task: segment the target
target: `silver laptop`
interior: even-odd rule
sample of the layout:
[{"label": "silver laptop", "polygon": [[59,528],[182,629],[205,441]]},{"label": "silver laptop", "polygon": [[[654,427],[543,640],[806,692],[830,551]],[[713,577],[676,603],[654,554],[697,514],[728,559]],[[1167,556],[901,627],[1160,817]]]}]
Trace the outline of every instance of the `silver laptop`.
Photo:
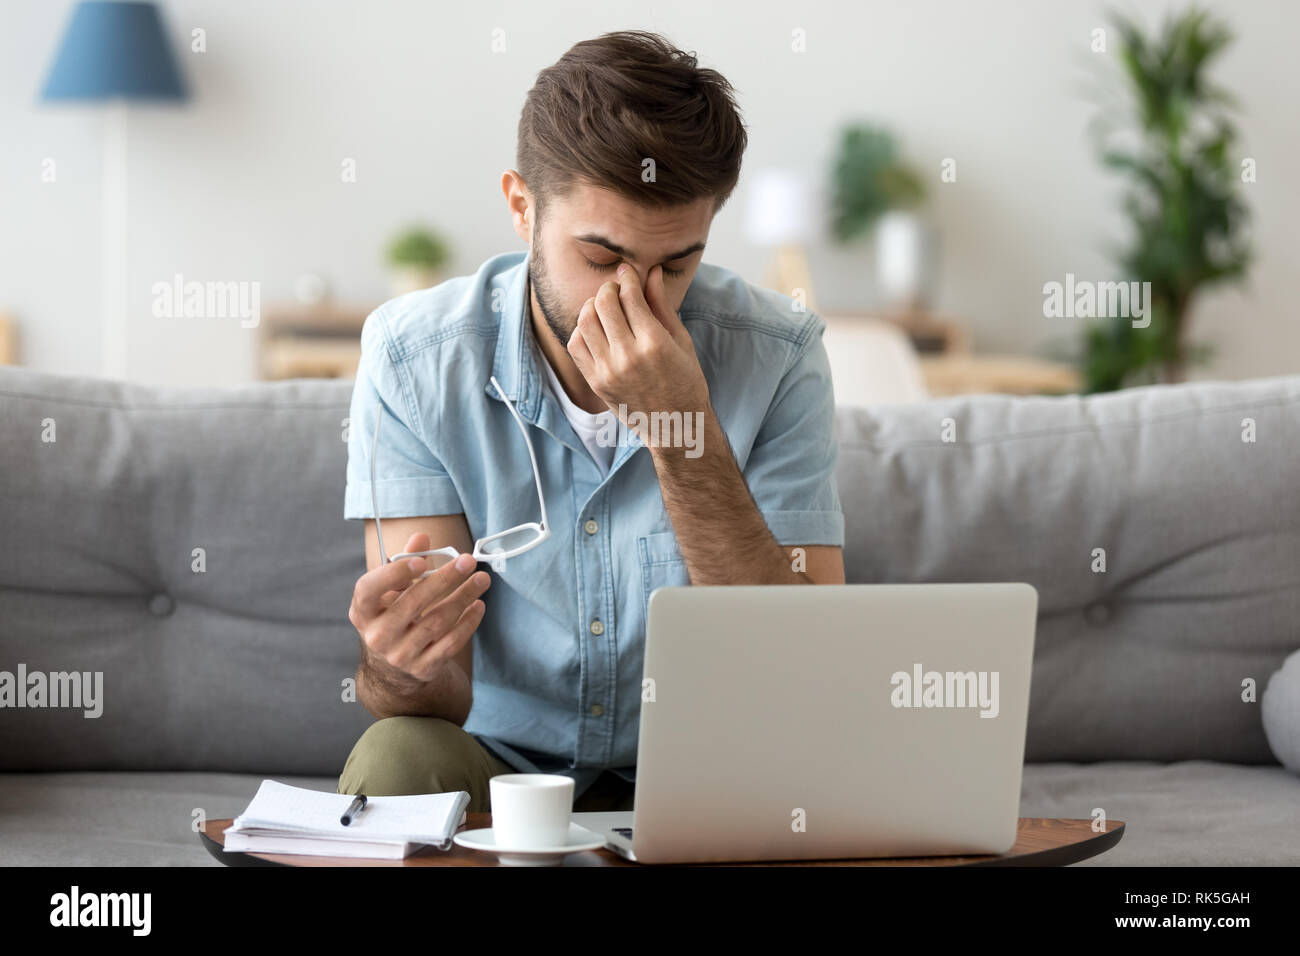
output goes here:
[{"label": "silver laptop", "polygon": [[1028,583],[662,588],[650,596],[633,812],[574,813],[573,821],[605,836],[612,851],[641,863],[669,863],[997,854],[1010,850],[1016,838],[1038,594]]}]

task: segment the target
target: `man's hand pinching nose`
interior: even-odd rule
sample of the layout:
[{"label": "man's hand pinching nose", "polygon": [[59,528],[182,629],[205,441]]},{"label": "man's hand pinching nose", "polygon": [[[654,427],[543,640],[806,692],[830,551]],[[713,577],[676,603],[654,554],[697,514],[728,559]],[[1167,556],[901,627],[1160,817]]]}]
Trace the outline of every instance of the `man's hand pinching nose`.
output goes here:
[{"label": "man's hand pinching nose", "polygon": [[649,270],[644,293],[635,270],[626,264],[619,266],[617,281],[604,282],[595,296],[585,302],[568,345],[569,353],[593,391],[622,417],[620,406],[627,412],[702,412],[709,407],[708,387],[688,331],[668,302],[660,265]]}]

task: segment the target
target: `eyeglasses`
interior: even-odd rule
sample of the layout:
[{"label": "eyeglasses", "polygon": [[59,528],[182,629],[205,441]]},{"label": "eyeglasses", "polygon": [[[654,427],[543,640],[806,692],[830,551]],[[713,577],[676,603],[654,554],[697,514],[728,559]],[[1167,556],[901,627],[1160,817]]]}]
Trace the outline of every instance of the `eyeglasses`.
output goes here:
[{"label": "eyeglasses", "polygon": [[[478,539],[471,555],[476,562],[489,561],[493,569],[499,572],[503,569],[506,559],[519,555],[538,546],[550,536],[540,476],[533,446],[524,422],[494,376],[489,379],[510,412],[523,435],[530,457],[541,514],[541,523],[530,522]],[[415,557],[427,558],[432,566],[419,577],[426,577],[457,558],[460,553],[451,547],[428,551],[401,553],[389,558],[385,551],[377,497],[376,457],[382,412],[382,404],[377,411],[371,454],[371,479],[372,501],[381,558],[384,564]]]}]

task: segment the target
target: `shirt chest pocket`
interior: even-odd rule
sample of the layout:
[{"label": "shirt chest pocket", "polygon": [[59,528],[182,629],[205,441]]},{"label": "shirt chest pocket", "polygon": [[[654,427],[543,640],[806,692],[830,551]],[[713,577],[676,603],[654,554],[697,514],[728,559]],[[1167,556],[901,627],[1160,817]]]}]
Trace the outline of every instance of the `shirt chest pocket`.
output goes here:
[{"label": "shirt chest pocket", "polygon": [[660,587],[689,586],[689,573],[672,531],[641,536],[637,542],[643,582],[643,606],[648,608],[648,602],[651,594]]}]

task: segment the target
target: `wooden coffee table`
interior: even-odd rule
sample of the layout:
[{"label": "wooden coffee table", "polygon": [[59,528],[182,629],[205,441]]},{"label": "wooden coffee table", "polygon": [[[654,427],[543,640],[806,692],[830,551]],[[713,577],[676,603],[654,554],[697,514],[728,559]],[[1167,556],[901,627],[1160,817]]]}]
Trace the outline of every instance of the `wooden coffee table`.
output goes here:
[{"label": "wooden coffee table", "polygon": [[[1091,819],[1020,818],[1016,843],[1008,853],[995,856],[934,857],[708,864],[685,864],[696,866],[1063,866],[1096,856],[1118,843],[1126,825],[1121,821],[1107,821],[1105,832],[1093,832]],[[455,845],[447,852],[428,847],[403,860],[376,860],[236,852],[226,853],[223,848],[224,832],[232,823],[232,818],[209,820],[198,835],[211,856],[229,866],[374,867],[464,866],[471,867],[500,865],[495,855]],[[563,866],[639,866],[604,848],[565,856]],[[491,827],[490,813],[470,813],[462,831]]]}]

